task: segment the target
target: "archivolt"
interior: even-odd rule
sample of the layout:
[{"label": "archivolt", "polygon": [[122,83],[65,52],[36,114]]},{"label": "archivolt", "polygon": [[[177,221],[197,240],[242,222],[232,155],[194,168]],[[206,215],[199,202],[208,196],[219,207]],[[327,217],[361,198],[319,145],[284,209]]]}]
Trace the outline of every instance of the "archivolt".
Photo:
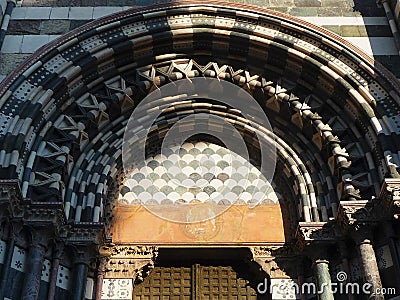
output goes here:
[{"label": "archivolt", "polygon": [[[100,221],[107,187],[112,185],[120,168],[119,159],[123,130],[132,109],[146,94],[164,83],[185,77],[204,76],[233,81],[251,93],[266,109],[273,122],[280,158],[277,170],[288,178],[300,207],[299,219],[316,221],[334,216],[337,200],[376,196],[379,191],[380,182],[385,176],[398,177],[398,146],[393,138],[397,138],[400,131],[398,87],[390,75],[337,36],[296,19],[266,10],[215,2],[208,5],[183,2],[150,8],[144,11],[131,10],[95,21],[49,44],[35,54],[5,80],[0,87],[2,122],[2,148],[0,159],[2,177],[17,178],[22,182],[23,195],[35,201],[64,201],[68,218],[77,221]],[[221,113],[233,120],[237,120],[237,114],[227,108],[202,103],[202,109],[211,113]],[[183,115],[195,112],[199,103],[174,108]],[[163,137],[161,125],[153,134],[159,138]]]}]

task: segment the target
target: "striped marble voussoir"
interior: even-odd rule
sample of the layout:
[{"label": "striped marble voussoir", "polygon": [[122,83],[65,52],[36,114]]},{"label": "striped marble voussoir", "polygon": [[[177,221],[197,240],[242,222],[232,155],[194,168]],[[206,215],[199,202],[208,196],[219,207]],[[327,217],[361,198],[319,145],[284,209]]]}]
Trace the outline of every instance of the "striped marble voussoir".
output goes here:
[{"label": "striped marble voussoir", "polygon": [[[18,178],[21,183],[23,196],[36,201],[64,201],[67,218],[74,221],[99,222],[104,216],[104,208],[122,180],[120,156],[124,128],[134,107],[148,94],[162,85],[182,78],[211,77],[229,81],[241,87],[262,103],[271,118],[279,156],[277,170],[296,191],[291,197],[299,202],[301,219],[308,221],[327,220],[336,214],[338,200],[369,197],[379,195],[379,182],[386,177],[399,177],[400,86],[395,77],[378,63],[339,36],[305,21],[259,7],[215,1],[201,2],[183,1],[120,12],[91,22],[56,39],[38,50],[0,84],[0,177],[5,178]],[[198,112],[198,107],[210,114],[225,113],[251,142],[252,135],[228,107],[214,106],[206,100],[174,107],[182,116]],[[157,142],[163,138],[165,130],[179,118],[174,112],[155,124],[151,137]]]}]

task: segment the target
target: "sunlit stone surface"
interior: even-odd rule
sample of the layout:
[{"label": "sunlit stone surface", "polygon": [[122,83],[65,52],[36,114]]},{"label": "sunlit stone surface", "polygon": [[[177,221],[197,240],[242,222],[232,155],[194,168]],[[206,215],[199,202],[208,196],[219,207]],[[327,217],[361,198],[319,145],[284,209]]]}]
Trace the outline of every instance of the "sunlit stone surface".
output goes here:
[{"label": "sunlit stone surface", "polygon": [[180,147],[176,146],[146,160],[147,166],[140,168],[136,168],[128,174],[123,186],[120,191],[119,204],[144,204],[148,205],[165,204],[200,203],[209,202],[220,205],[243,204],[254,205],[261,204],[276,204],[281,196],[256,167],[252,165],[242,157],[231,151],[218,145],[206,142],[196,142],[194,143],[185,143]]}]

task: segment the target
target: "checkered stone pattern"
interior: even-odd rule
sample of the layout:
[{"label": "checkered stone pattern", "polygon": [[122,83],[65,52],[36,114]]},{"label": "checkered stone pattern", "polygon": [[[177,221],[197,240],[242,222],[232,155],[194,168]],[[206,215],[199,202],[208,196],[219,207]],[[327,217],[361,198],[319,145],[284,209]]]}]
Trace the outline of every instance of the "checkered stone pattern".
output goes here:
[{"label": "checkered stone pattern", "polygon": [[168,204],[199,202],[211,202],[222,205],[230,205],[235,203],[260,204],[279,204],[278,201],[281,196],[275,192],[273,187],[257,168],[251,165],[248,161],[232,151],[212,143],[196,142],[198,143],[186,143],[179,147],[173,147],[156,156],[147,159],[145,167],[135,170],[127,175],[127,179],[120,191],[119,202],[125,204],[139,203],[146,204]]},{"label": "checkered stone pattern", "polygon": [[[368,198],[379,193],[379,183],[384,176],[398,177],[399,161],[396,139],[400,133],[391,115],[399,108],[398,82],[382,69],[374,66],[374,61],[344,40],[303,21],[261,8],[257,14],[235,4],[227,8],[216,1],[199,5],[177,4],[123,12],[97,21],[70,33],[46,47],[45,51],[36,54],[0,85],[0,114],[13,117],[13,123],[7,123],[7,132],[0,137],[3,148],[0,158],[1,176],[20,179],[24,197],[29,197],[34,201],[64,201],[67,217],[76,221],[98,222],[102,218],[103,202],[111,186],[118,183],[121,138],[126,119],[136,104],[147,94],[165,83],[186,77],[205,76],[228,80],[251,92],[265,106],[274,122],[276,134],[279,138],[279,159],[277,171],[285,175],[290,190],[295,190],[295,195],[288,195],[297,201],[300,218],[306,220],[326,220],[335,214],[338,199]],[[381,94],[387,106],[378,101],[374,92]],[[205,62],[204,57],[212,57],[213,61]],[[185,69],[177,60],[184,59]],[[166,127],[160,122],[158,129]]]}]

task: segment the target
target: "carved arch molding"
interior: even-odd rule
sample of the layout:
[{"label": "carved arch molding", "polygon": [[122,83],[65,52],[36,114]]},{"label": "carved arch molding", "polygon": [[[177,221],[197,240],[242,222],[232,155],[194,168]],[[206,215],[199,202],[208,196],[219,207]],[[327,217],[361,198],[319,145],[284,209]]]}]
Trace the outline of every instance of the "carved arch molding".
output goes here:
[{"label": "carved arch molding", "polygon": [[[99,231],[105,230],[105,240],[112,241],[107,228],[110,223],[118,187],[123,179],[120,152],[123,129],[133,109],[148,93],[167,83],[183,78],[212,77],[232,82],[250,93],[263,107],[272,121],[274,138],[278,149],[277,182],[288,193],[284,195],[295,207],[294,222],[320,222],[335,218],[341,201],[379,198],[382,181],[399,179],[400,89],[398,81],[380,65],[338,36],[298,19],[262,8],[215,1],[202,2],[190,1],[154,6],[139,10],[129,10],[94,21],[71,32],[43,47],[6,78],[0,86],[0,175],[2,179],[2,205],[7,207],[7,217],[22,218],[29,223],[54,224],[60,237],[71,243],[99,243]],[[251,142],[254,137],[246,128],[246,120],[239,121],[240,112],[206,100],[173,107],[180,117],[194,113],[224,114],[227,119],[235,120],[235,125]],[[162,139],[166,128],[172,124],[160,121],[151,133],[155,140]],[[172,120],[178,115],[165,113],[164,120]]]}]

